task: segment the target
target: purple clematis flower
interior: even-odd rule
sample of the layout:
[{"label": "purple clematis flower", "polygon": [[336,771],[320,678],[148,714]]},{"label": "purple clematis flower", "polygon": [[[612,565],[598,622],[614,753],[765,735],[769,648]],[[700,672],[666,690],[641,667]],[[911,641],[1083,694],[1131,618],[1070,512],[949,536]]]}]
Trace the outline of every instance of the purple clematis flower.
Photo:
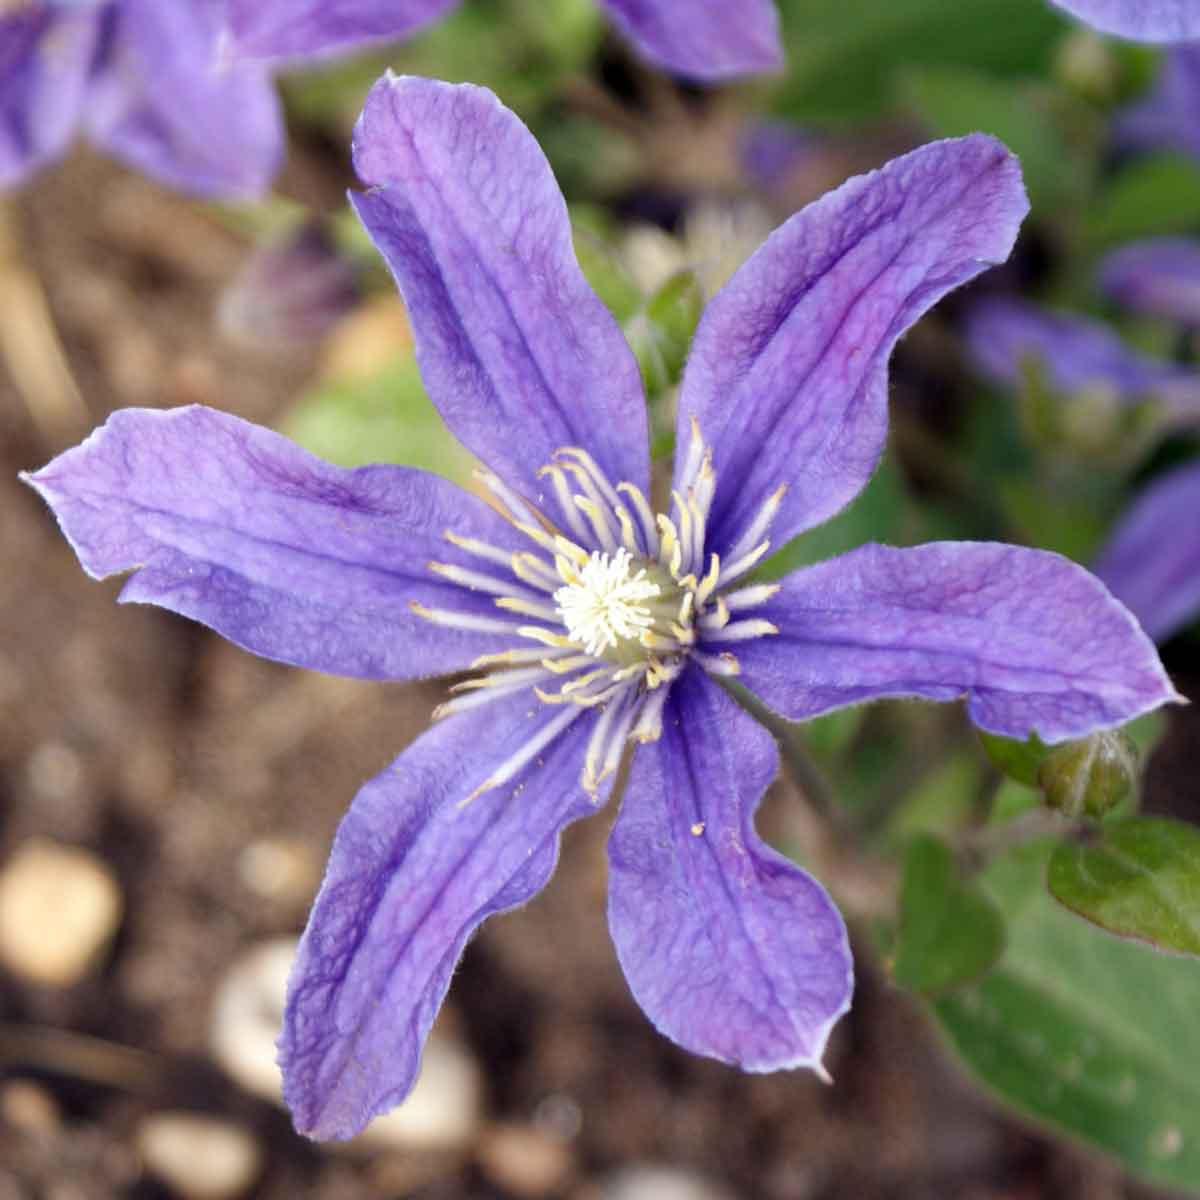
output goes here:
[{"label": "purple clematis flower", "polygon": [[[699,80],[717,80],[779,69],[782,64],[778,17],[772,0],[741,0],[736,5],[724,0],[599,0],[615,24],[648,61],[675,74]],[[241,54],[258,59],[277,60],[333,53],[371,42],[409,37],[457,7],[459,0],[229,0],[232,37]]]},{"label": "purple clematis flower", "polygon": [[1200,372],[1147,357],[1127,347],[1105,323],[1073,314],[1049,310],[1023,300],[995,297],[976,304],[969,315],[965,331],[967,347],[979,370],[997,381],[1009,385],[1021,384],[1023,363],[1033,360],[1045,373],[1045,381],[1054,392],[1068,396],[1093,395],[1122,405],[1150,401],[1157,405],[1163,425],[1186,425],[1200,420]]},{"label": "purple clematis flower", "polygon": [[1200,463],[1191,462],[1170,470],[1147,487],[1121,518],[1092,566],[1094,571],[1139,620],[1148,634],[1158,641],[1172,635],[1200,612]]},{"label": "purple clematis flower", "polygon": [[1133,40],[1154,43],[1181,42],[1200,38],[1200,6],[1193,0],[1051,0],[1054,4],[1081,20],[1106,33]]},{"label": "purple clematis flower", "polygon": [[1176,322],[1192,328],[1200,327],[1200,239],[1173,237],[1150,239],[1130,243],[1106,256],[1099,265],[1098,278],[1101,289],[1115,302],[1130,309]]},{"label": "purple clematis flower", "polygon": [[1169,150],[1200,157],[1200,124],[1196,121],[1200,108],[1200,46],[1179,46],[1171,49],[1164,55],[1158,77],[1147,95],[1118,114],[1114,126],[1117,142],[1122,146],[1144,150]]},{"label": "purple clematis flower", "polygon": [[78,129],[101,148],[165,184],[196,195],[236,198],[257,196],[266,190],[283,157],[284,131],[277,99],[265,68],[254,64],[217,65],[218,38],[224,17],[224,0],[29,0],[13,9],[0,4],[0,188],[20,184],[40,167],[63,155]]},{"label": "purple clematis flower", "polygon": [[471,671],[437,710],[433,727],[360,791],[343,822],[294,967],[280,1049],[287,1100],[299,1129],[316,1137],[347,1137],[408,1093],[426,1036],[467,939],[485,917],[529,900],[553,872],[561,829],[604,805],[627,743],[638,745],[609,845],[611,936],[634,995],[658,1028],[685,1048],[755,1071],[820,1065],[829,1033],[850,1002],[853,969],[842,918],[819,883],[758,839],[752,814],[779,765],[774,740],[715,681],[735,674],[779,714],[797,720],[877,697],[966,698],[971,718],[988,731],[1055,742],[1126,721],[1175,697],[1153,647],[1126,610],[1087,571],[1054,554],[990,543],[936,543],[903,550],[873,544],[766,585],[748,578],[770,549],[833,515],[865,485],[880,456],[887,428],[887,360],[898,337],[946,292],[1008,255],[1027,206],[1015,158],[985,135],[931,144],[847,183],[780,226],[710,303],[698,327],[679,397],[678,444],[669,514],[651,507],[646,411],[637,365],[611,316],[579,273],[564,203],[546,161],[526,128],[485,89],[387,76],[370,93],[354,139],[355,167],[370,189],[352,203],[397,280],[410,314],[425,384],[450,428],[485,462],[490,505],[421,470],[382,465],[347,471],[324,464],[270,431],[204,408],[120,411],[86,441],[28,478],[51,505],[86,570],[96,577],[133,569],[121,599],[158,604],[204,622],[253,652],[311,668],[379,680]]}]

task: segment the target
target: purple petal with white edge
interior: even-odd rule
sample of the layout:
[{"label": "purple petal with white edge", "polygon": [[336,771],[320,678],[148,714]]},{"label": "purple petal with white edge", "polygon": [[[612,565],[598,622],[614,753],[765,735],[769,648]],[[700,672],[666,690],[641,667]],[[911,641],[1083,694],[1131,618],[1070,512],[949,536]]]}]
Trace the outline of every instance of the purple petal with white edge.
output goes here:
[{"label": "purple petal with white edge", "polygon": [[1060,8],[1103,32],[1134,40],[1155,43],[1177,42],[1200,38],[1200,8],[1194,0],[1051,0]]},{"label": "purple petal with white edge", "polygon": [[70,143],[82,112],[100,27],[98,16],[88,13],[52,13],[40,7],[0,16],[0,189],[18,185],[44,164],[62,154]]},{"label": "purple petal with white edge", "polygon": [[102,66],[98,69],[84,119],[91,140],[141,171],[170,186],[194,195],[235,199],[253,198],[265,193],[283,160],[285,135],[275,87],[265,69],[253,64],[218,64],[218,43],[224,0],[191,0],[187,3],[165,3],[161,0],[122,0],[113,10],[114,25]]},{"label": "purple petal with white edge", "polygon": [[783,63],[778,17],[773,0],[744,0],[734,5],[725,0],[692,0],[684,5],[675,0],[600,0],[616,25],[646,59],[674,74],[699,80],[717,80],[780,69]]},{"label": "purple petal with white edge", "polygon": [[478,569],[480,564],[442,538],[447,529],[512,550],[520,544],[519,535],[485,504],[446,481],[416,469],[381,465],[348,470],[324,463],[278,434],[229,415],[198,406],[165,411],[121,409],[80,445],[25,479],[47,500],[85,570],[95,578],[133,570],[120,600],[158,605],[205,623],[237,644],[267,658],[341,675],[374,679],[408,679],[464,669],[478,655],[511,648],[513,637],[431,624],[411,611],[410,602],[487,617],[503,616],[485,596],[440,581],[426,569],[430,559]]},{"label": "purple petal with white edge", "polygon": [[878,461],[887,429],[887,361],[899,336],[945,293],[1008,256],[1027,206],[1017,161],[997,140],[981,135],[929,144],[873,172],[853,179],[796,214],[772,234],[708,305],[696,333],[680,393],[678,444],[687,446],[690,418],[697,418],[705,442],[712,447],[717,487],[709,522],[709,548],[724,553],[782,484],[787,488],[771,531],[778,543],[828,518],[859,493]]},{"label": "purple petal with white edge", "polygon": [[1092,390],[1132,402],[1153,398],[1165,406],[1171,416],[1182,421],[1200,419],[1200,372],[1146,357],[1125,345],[1104,322],[1047,309],[1016,299],[996,297],[981,302],[972,308],[965,326],[965,340],[972,358],[981,372],[1004,385],[1020,386],[1024,364],[1032,361],[1044,374],[1045,381],[1054,391],[1070,395]]},{"label": "purple petal with white edge", "polygon": [[520,121],[484,88],[387,75],[372,88],[354,135],[354,159],[359,175],[374,190],[350,199],[394,275],[410,314],[420,368],[429,394],[453,433],[510,485],[529,496],[538,470],[563,445],[587,448],[614,483],[626,480],[645,490],[648,478],[648,437],[644,397],[636,361],[611,315],[584,280],[575,256],[565,204],[540,148]]},{"label": "purple petal with white edge", "polygon": [[1117,114],[1114,123],[1115,140],[1125,147],[1172,150],[1200,157],[1200,125],[1194,116],[1200,109],[1200,47],[1180,46],[1171,49],[1164,55],[1158,78],[1147,96]]},{"label": "purple petal with white edge", "polygon": [[1161,641],[1200,614],[1200,463],[1190,462],[1155,480],[1135,501],[1119,521],[1091,569],[1134,614],[1151,637]]},{"label": "purple petal with white edge", "polygon": [[[445,719],[419,738],[389,768],[362,787],[338,831],[325,876],[293,967],[279,1051],[286,1099],[298,1130],[314,1138],[349,1138],[373,1116],[401,1102],[414,1082],[422,1046],[468,937],[486,917],[527,901],[546,884],[555,867],[560,829],[595,808],[579,786],[586,739],[596,716],[580,709],[543,706],[526,694]],[[566,719],[572,721],[504,785],[470,798],[494,770]]]},{"label": "purple petal with white edge", "polygon": [[228,0],[231,52],[238,57],[262,60],[312,59],[345,52],[373,42],[410,37],[457,7],[459,0]]},{"label": "purple petal with white edge", "polygon": [[1149,239],[1128,244],[1104,257],[1098,269],[1099,286],[1117,303],[1134,310],[1193,326],[1200,326],[1200,239],[1176,237]]},{"label": "purple petal with white edge", "polygon": [[830,1030],[850,1004],[854,970],[844,922],[821,884],[763,843],[754,830],[753,812],[778,769],[778,753],[771,735],[700,671],[692,668],[674,686],[665,711],[661,739],[636,751],[622,807],[611,836],[609,921],[618,956],[636,999],[659,1030],[686,1049],[757,1072],[804,1066],[819,1070]]},{"label": "purple petal with white edge", "polygon": [[1035,731],[1045,742],[1057,742],[1123,723],[1178,697],[1165,674],[1156,651],[1131,614],[1084,568],[1054,553],[995,543],[943,542],[902,549],[870,544],[786,577],[779,593],[754,612],[777,626],[780,632],[734,646],[744,684],[770,707],[791,720],[807,719],[843,706],[877,698],[902,696],[945,701],[965,696],[972,721],[989,732],[1020,739]]}]

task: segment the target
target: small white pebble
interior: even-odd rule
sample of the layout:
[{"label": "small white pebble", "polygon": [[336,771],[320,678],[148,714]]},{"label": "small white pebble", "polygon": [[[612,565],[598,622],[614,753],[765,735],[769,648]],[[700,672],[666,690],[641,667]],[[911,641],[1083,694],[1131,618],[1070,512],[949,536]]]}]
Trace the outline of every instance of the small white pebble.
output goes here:
[{"label": "small white pebble", "polygon": [[25,1079],[13,1079],[0,1087],[0,1121],[29,1136],[43,1136],[53,1133],[59,1128],[61,1117],[59,1107],[53,1095],[38,1083]]},{"label": "small white pebble", "polygon": [[162,1112],[148,1117],[141,1122],[136,1133],[136,1145],[146,1169],[187,1200],[230,1200],[247,1192],[262,1170],[262,1152],[256,1141],[242,1129],[223,1121],[186,1112]]},{"label": "small white pebble", "polygon": [[427,1041],[422,1058],[420,1073],[412,1091],[400,1106],[374,1119],[359,1136],[344,1145],[352,1152],[373,1152],[384,1147],[426,1152],[465,1152],[474,1144],[480,1126],[482,1107],[482,1075],[474,1058],[463,1044],[435,1031]]},{"label": "small white pebble", "polygon": [[700,1175],[674,1167],[641,1165],[622,1170],[606,1179],[601,1193],[603,1200],[733,1200],[732,1194],[723,1187]]},{"label": "small white pebble", "polygon": [[522,1200],[538,1200],[560,1192],[573,1172],[575,1166],[571,1152],[563,1142],[550,1138],[533,1126],[496,1123],[485,1128],[478,1141],[476,1157],[481,1169],[491,1182]]},{"label": "small white pebble", "polygon": [[239,855],[237,864],[240,881],[250,891],[263,899],[287,902],[307,901],[315,891],[320,881],[321,866],[308,846],[297,839],[260,839],[245,847]]},{"label": "small white pebble", "polygon": [[281,1084],[275,1045],[281,1026],[287,980],[296,951],[297,939],[279,938],[257,943],[233,962],[217,990],[210,1029],[210,1047],[219,1064],[246,1090],[267,1100],[280,1102]]},{"label": "small white pebble", "polygon": [[119,927],[123,911],[123,899],[116,877],[104,862],[87,851],[38,838],[25,842],[0,872],[0,959],[10,970],[30,982],[51,987],[68,987],[80,981],[98,960]]}]

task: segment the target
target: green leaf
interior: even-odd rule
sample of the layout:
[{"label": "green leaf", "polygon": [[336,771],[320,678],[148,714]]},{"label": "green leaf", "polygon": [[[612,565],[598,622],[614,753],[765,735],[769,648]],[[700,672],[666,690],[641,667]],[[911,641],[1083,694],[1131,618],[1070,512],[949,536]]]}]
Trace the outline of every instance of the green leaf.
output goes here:
[{"label": "green leaf", "polygon": [[902,478],[892,459],[887,457],[868,484],[848,506],[830,520],[785,544],[756,571],[755,578],[765,580],[779,579],[796,569],[848,551],[868,541],[879,541],[894,545],[908,545],[920,539],[918,519],[907,499]]},{"label": "green leaf", "polygon": [[[900,802],[892,806],[884,833],[885,841],[892,846],[907,844],[914,835],[946,833],[964,828],[971,820],[980,788],[980,772],[977,757],[964,749],[948,754],[935,754],[933,767],[919,778]],[[911,756],[913,752],[911,745],[906,752]]]},{"label": "green leaf", "polygon": [[672,275],[649,298],[642,309],[624,323],[625,334],[638,359],[647,395],[652,399],[679,381],[694,331],[704,304],[703,292],[693,272],[685,270]]},{"label": "green leaf", "polygon": [[1134,942],[1120,940],[1078,921],[1049,898],[1043,883],[1050,842],[1031,845],[994,863],[980,879],[1006,916],[1008,941],[1002,960],[980,983],[939,998],[932,1012],[968,1068],[986,1087],[1022,1112],[1117,1156],[1127,1168],[1159,1184],[1199,1192],[1200,1181],[1200,1023],[1196,1019],[1196,999],[1200,992],[1200,962],[1160,954]]},{"label": "green leaf", "polygon": [[938,839],[924,834],[912,840],[906,854],[900,900],[900,921],[892,974],[898,985],[934,996],[979,977],[996,961],[1004,947],[1004,923],[995,904],[970,883],[959,878],[950,849]]},{"label": "green leaf", "polygon": [[581,269],[587,281],[619,323],[630,321],[641,311],[645,303],[644,293],[622,263],[618,255],[606,240],[607,230],[598,230],[590,220],[584,221],[575,220],[574,245]]},{"label": "green leaf", "polygon": [[1063,843],[1056,847],[1049,861],[1047,881],[1051,894],[1063,905],[1112,933],[1145,941],[1161,949],[1196,956],[1200,955],[1200,830],[1178,822],[1161,818],[1133,817],[1104,824],[1099,833],[1099,840],[1089,843]]},{"label": "green leaf", "polygon": [[1049,749],[1034,732],[1025,742],[982,731],[977,730],[980,741],[989,759],[996,768],[1009,778],[1032,788],[1038,785],[1038,770]]},{"label": "green leaf", "polygon": [[1095,170],[1100,139],[1097,119],[1082,103],[1043,82],[1001,79],[959,68],[932,67],[909,71],[900,78],[900,95],[937,137],[956,137],[980,130],[998,137],[1020,158],[1024,179],[1036,212],[1076,203],[1087,194]]},{"label": "green leaf", "polygon": [[1140,159],[1126,167],[1114,180],[1084,211],[1084,226],[1088,242],[1097,249],[1114,243],[1153,235],[1190,232],[1194,229],[1200,205],[1200,165],[1183,156],[1161,155]]},{"label": "green leaf", "polygon": [[362,379],[349,379],[326,384],[300,401],[283,422],[283,431],[301,445],[329,461],[345,466],[387,462],[419,467],[438,473],[463,485],[469,485],[475,460],[448,430],[425,393],[414,359],[406,355],[378,373]]},{"label": "green leaf", "polygon": [[779,110],[801,120],[844,120],[876,117],[887,107],[898,68],[939,64],[977,68],[999,74],[1048,73],[1059,36],[1068,26],[1043,0],[892,0],[882,3],[856,4],[839,0],[779,0],[789,68],[777,100]]}]

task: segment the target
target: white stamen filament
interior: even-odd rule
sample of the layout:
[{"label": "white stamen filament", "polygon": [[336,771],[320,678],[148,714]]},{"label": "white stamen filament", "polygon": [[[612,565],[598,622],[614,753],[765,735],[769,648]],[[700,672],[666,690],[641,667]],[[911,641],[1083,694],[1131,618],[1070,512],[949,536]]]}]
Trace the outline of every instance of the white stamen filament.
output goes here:
[{"label": "white stamen filament", "polygon": [[765,636],[773,635],[779,632],[778,627],[769,621],[757,619],[750,619],[730,623],[709,635],[709,640],[721,643],[750,640]]}]

